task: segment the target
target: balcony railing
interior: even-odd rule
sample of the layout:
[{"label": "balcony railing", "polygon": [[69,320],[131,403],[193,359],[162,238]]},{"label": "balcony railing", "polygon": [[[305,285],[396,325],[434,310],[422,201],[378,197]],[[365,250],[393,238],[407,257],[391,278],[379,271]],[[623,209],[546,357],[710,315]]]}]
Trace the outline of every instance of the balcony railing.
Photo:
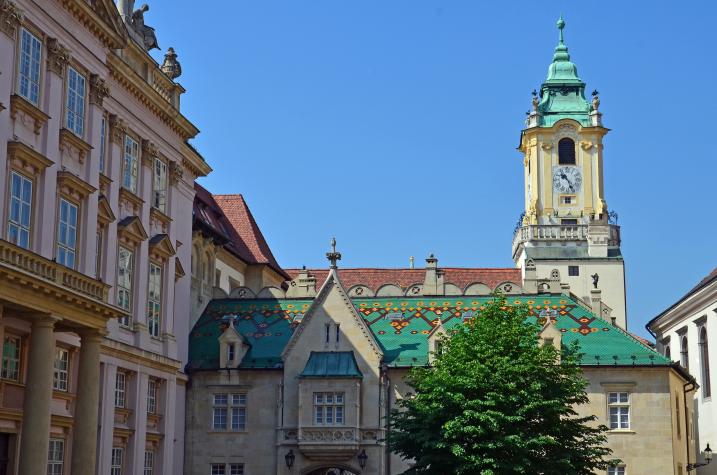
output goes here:
[{"label": "balcony railing", "polygon": [[514,256],[520,246],[527,241],[563,241],[561,242],[587,240],[591,234],[603,234],[602,230],[607,230],[608,234],[608,246],[619,246],[620,242],[620,228],[616,225],[599,224],[593,225],[584,225],[535,225],[523,226],[517,229],[514,236],[512,250]]},{"label": "balcony railing", "polygon": [[28,274],[36,278],[78,293],[99,301],[106,302],[110,286],[98,280],[66,267],[26,249],[17,246],[5,240],[0,239],[0,265]]}]

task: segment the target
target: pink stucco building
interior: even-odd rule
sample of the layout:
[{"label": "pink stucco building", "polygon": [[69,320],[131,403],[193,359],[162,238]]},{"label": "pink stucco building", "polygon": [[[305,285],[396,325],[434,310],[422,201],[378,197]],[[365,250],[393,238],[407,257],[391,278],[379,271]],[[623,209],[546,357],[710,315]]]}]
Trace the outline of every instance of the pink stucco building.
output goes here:
[{"label": "pink stucco building", "polygon": [[42,1],[0,0],[0,335],[3,345],[0,379],[0,473],[147,474],[183,473],[185,368],[190,306],[190,276],[185,274],[191,263],[193,181],[211,169],[187,141],[199,132],[180,112],[180,95],[185,91],[175,80],[181,72],[174,51],[169,49],[161,66],[146,52],[155,45],[154,30],[144,24],[144,9],[133,9],[133,1],[87,0]]}]

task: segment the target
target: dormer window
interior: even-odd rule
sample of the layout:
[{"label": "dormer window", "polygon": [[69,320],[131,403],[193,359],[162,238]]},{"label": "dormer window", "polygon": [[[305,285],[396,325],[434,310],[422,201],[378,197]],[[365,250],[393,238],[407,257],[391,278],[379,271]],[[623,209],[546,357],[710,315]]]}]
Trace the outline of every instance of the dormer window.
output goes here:
[{"label": "dormer window", "polygon": [[249,347],[245,342],[243,338],[237,331],[231,319],[228,326],[220,336],[218,340],[220,351],[220,368],[238,368],[242,361]]},{"label": "dormer window", "polygon": [[559,165],[576,165],[575,148],[575,143],[572,139],[568,138],[564,138],[559,141],[558,145]]}]

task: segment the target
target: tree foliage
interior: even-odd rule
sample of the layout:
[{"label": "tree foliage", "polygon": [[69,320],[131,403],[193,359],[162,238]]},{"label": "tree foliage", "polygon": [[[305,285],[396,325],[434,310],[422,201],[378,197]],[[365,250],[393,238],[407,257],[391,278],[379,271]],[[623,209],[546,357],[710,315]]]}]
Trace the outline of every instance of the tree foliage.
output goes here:
[{"label": "tree foliage", "polygon": [[606,458],[611,452],[605,445],[605,426],[595,424],[596,416],[580,417],[574,408],[588,402],[585,379],[579,366],[579,350],[576,345],[558,351],[551,345],[540,346],[537,339],[540,328],[526,306],[508,306],[503,296],[496,296],[475,318],[457,328],[440,345],[441,349],[431,367],[413,369],[408,382],[415,392],[403,399],[389,417],[390,427],[387,439],[391,450],[412,461],[412,467],[403,474],[537,475],[592,475],[596,469],[605,469],[608,465]]}]

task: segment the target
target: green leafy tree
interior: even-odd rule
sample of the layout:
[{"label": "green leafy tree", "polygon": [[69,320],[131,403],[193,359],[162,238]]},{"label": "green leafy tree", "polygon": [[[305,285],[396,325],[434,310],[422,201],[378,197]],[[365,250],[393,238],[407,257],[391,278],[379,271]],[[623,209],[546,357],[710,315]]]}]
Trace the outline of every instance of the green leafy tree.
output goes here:
[{"label": "green leafy tree", "polygon": [[606,469],[609,463],[606,457],[612,452],[605,445],[607,427],[594,424],[595,416],[579,417],[574,407],[587,403],[586,383],[579,365],[579,350],[576,345],[558,351],[551,345],[538,346],[539,327],[526,306],[507,306],[505,299],[498,295],[476,317],[452,331],[450,337],[444,339],[431,367],[413,369],[408,382],[415,392],[399,402],[399,408],[390,414],[390,428],[387,439],[391,450],[412,461],[412,466],[403,474],[539,475],[592,475],[596,469]]}]

